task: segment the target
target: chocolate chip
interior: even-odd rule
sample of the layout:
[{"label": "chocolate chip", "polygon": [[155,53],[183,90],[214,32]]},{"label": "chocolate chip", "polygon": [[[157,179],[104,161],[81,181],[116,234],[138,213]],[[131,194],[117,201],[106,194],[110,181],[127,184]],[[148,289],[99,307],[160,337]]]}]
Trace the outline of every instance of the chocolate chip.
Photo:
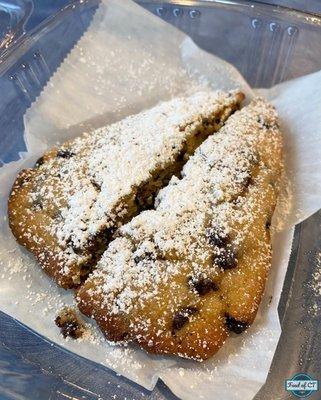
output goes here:
[{"label": "chocolate chip", "polygon": [[174,316],[172,324],[172,334],[174,334],[179,330],[187,323],[189,319],[187,315],[183,315],[182,313],[179,313]]},{"label": "chocolate chip", "polygon": [[70,246],[75,254],[80,255],[82,254],[82,250],[81,247],[80,247],[75,243],[74,242],[72,237],[69,237],[66,241],[67,246]]},{"label": "chocolate chip", "polygon": [[32,208],[34,211],[38,211],[43,210],[43,205],[42,201],[40,197],[37,197],[32,203]]},{"label": "chocolate chip", "polygon": [[214,261],[217,266],[225,270],[230,269],[237,267],[237,257],[235,251],[231,248],[228,248],[224,249],[220,249],[220,253],[215,256]]},{"label": "chocolate chip", "polygon": [[37,208],[35,209],[39,209],[42,210],[43,209],[43,205],[41,201],[39,200],[35,200],[33,203],[33,207]]},{"label": "chocolate chip", "polygon": [[212,291],[217,291],[218,289],[217,285],[211,279],[207,278],[199,278],[197,279],[193,278],[189,278],[189,283],[197,292],[200,296],[202,296]]},{"label": "chocolate chip", "polygon": [[174,315],[172,323],[172,333],[173,335],[185,325],[189,320],[189,316],[194,314],[199,310],[195,307],[188,307],[186,308],[181,310],[177,313]]},{"label": "chocolate chip", "polygon": [[237,334],[240,334],[248,328],[248,324],[237,320],[234,318],[228,315],[226,315],[226,325],[229,331],[231,331]]},{"label": "chocolate chip", "polygon": [[77,323],[73,322],[69,322],[67,323],[61,327],[61,331],[64,337],[70,336],[71,337],[75,339],[79,337],[77,333],[79,327]]},{"label": "chocolate chip", "polygon": [[129,333],[127,332],[123,332],[125,333],[121,333],[118,338],[119,341],[124,341],[128,340],[129,336]]},{"label": "chocolate chip", "polygon": [[216,124],[220,124],[221,123],[221,119],[220,118],[216,118],[215,121]]},{"label": "chocolate chip", "polygon": [[222,229],[218,228],[212,228],[208,230],[207,234],[208,240],[211,245],[221,247],[225,247],[229,241],[229,237]]},{"label": "chocolate chip", "polygon": [[135,256],[134,258],[134,262],[137,264],[141,261],[141,257],[139,256]]},{"label": "chocolate chip", "polygon": [[60,175],[59,173],[60,177],[63,177],[63,175],[67,175],[69,172],[70,171],[66,168],[61,168],[60,171]]},{"label": "chocolate chip", "polygon": [[40,157],[36,162],[34,166],[34,168],[37,168],[44,164],[44,161],[45,163],[44,157]]},{"label": "chocolate chip", "polygon": [[65,158],[68,159],[74,156],[76,154],[68,149],[59,149],[57,153],[57,157]]},{"label": "chocolate chip", "polygon": [[144,252],[144,253],[140,255],[136,255],[134,258],[134,262],[137,264],[142,261],[151,261],[156,260],[156,255],[154,253],[150,252]]},{"label": "chocolate chip", "polygon": [[61,316],[59,314],[56,318],[55,321],[56,325],[60,328],[62,334],[65,338],[68,337],[75,339],[79,338],[83,333],[83,328],[81,324],[79,323],[74,315],[68,315],[64,312]]},{"label": "chocolate chip", "polygon": [[263,116],[259,116],[257,117],[257,121],[260,125],[264,126],[265,121],[264,120],[262,117]]},{"label": "chocolate chip", "polygon": [[269,230],[271,226],[271,219],[268,219],[266,222],[265,226],[266,230]]},{"label": "chocolate chip", "polygon": [[101,190],[101,185],[97,183],[94,179],[91,179],[91,183],[98,192],[102,191]]},{"label": "chocolate chip", "polygon": [[261,127],[265,127],[263,128],[269,129],[273,127],[273,126],[277,127],[278,126],[277,123],[274,123],[273,125],[267,122],[260,116],[257,118],[257,122],[263,126]]},{"label": "chocolate chip", "polygon": [[252,178],[251,176],[247,176],[242,182],[242,186],[245,188],[247,188],[254,183]]}]

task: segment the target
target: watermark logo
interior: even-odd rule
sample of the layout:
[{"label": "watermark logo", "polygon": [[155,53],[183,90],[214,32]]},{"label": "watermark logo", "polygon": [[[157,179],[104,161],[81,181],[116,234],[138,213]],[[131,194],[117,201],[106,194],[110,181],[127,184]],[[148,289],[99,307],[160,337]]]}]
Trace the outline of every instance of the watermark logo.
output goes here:
[{"label": "watermark logo", "polygon": [[285,381],[285,387],[286,391],[290,392],[294,395],[300,398],[306,398],[315,392],[319,390],[319,381],[314,379],[308,375],[304,373],[296,373],[292,378]]}]

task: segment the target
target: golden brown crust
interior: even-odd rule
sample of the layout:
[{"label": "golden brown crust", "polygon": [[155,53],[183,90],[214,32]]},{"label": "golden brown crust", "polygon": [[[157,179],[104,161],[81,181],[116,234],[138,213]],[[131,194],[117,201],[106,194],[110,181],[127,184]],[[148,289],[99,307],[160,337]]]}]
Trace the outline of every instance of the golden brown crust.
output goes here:
[{"label": "golden brown crust", "polygon": [[[47,209],[47,213],[43,213],[28,194],[33,191],[33,179],[37,174],[37,169],[24,169],[18,174],[11,191],[8,202],[8,216],[10,228],[19,244],[25,247],[32,252],[41,266],[47,274],[55,279],[58,284],[64,288],[69,288],[74,286],[74,281],[72,277],[77,277],[79,274],[79,266],[71,264],[69,267],[71,273],[63,275],[60,271],[63,260],[60,256],[62,250],[58,244],[54,235],[50,234],[46,228],[50,225],[51,221],[50,210],[53,214],[56,210],[51,208],[49,203]],[[44,156],[47,160],[54,157],[56,152],[54,150],[49,152]]]}]

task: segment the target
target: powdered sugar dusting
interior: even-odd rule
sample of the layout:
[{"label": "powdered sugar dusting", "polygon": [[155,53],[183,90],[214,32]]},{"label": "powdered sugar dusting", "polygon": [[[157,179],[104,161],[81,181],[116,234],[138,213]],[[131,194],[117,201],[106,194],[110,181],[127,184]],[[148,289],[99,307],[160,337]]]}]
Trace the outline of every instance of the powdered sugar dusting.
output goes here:
[{"label": "powdered sugar dusting", "polygon": [[[127,118],[111,126],[100,129],[84,138],[77,139],[72,144],[72,148],[75,153],[81,153],[81,160],[78,156],[71,158],[68,166],[71,171],[66,178],[71,177],[77,180],[78,187],[73,188],[74,193],[69,196],[67,208],[62,209],[63,220],[54,227],[60,243],[65,244],[71,236],[76,246],[80,247],[87,243],[88,239],[106,224],[106,215],[109,220],[107,224],[112,224],[118,203],[132,193],[132,186],[137,187],[142,182],[146,182],[155,168],[161,169],[170,161],[174,161],[175,156],[189,135],[193,134],[193,129],[185,129],[186,125],[194,123],[205,117],[209,117],[216,109],[220,109],[227,96],[221,93],[201,92],[187,99],[181,98],[164,103],[148,111]],[[76,177],[83,168],[87,172]],[[120,213],[126,211],[120,206]],[[95,186],[100,188],[98,194]],[[96,185],[90,184],[93,180]]]},{"label": "powdered sugar dusting", "polygon": [[[198,304],[202,303],[196,291],[218,290],[209,281],[224,279],[225,270],[235,269],[241,280],[244,272],[236,266],[247,261],[238,260],[237,254],[250,240],[257,249],[249,267],[253,274],[249,276],[252,286],[264,287],[265,276],[270,264],[270,241],[265,232],[269,227],[276,200],[281,164],[281,145],[275,109],[259,98],[249,106],[232,116],[218,134],[209,138],[201,145],[183,168],[181,179],[173,177],[168,186],[160,191],[156,200],[156,209],[143,212],[119,229],[119,235],[110,245],[100,261],[97,270],[89,281],[93,281],[94,287],[89,283],[88,296],[100,299],[92,313],[97,316],[97,309],[104,308],[108,315],[128,315],[130,335],[141,341],[153,331],[146,347],[153,347],[160,336],[169,338],[168,321],[185,301],[193,304],[180,312],[174,321],[174,331],[181,328],[188,320],[192,323],[198,319]],[[255,313],[260,298],[245,291],[239,298],[239,306],[250,307],[248,313]],[[153,302],[161,304],[164,309],[156,324],[149,310]],[[263,226],[263,231],[256,236],[252,229],[257,218]],[[188,276],[192,277],[190,290],[181,287],[181,276],[185,283]],[[207,349],[209,344],[203,336],[199,341],[202,348]],[[160,335],[153,333],[157,327],[162,327]],[[247,299],[253,297],[251,305],[247,306]],[[169,296],[170,300],[163,297]]]},{"label": "powdered sugar dusting", "polygon": [[[178,98],[162,103],[151,109],[90,133],[86,133],[82,136],[64,144],[61,148],[52,150],[38,161],[35,169],[26,172],[29,184],[27,196],[30,204],[30,208],[24,206],[19,218],[19,234],[28,242],[32,242],[38,249],[46,243],[45,237],[49,236],[54,248],[46,249],[47,253],[38,255],[39,262],[45,263],[49,252],[56,263],[61,265],[60,273],[64,275],[73,274],[74,265],[94,263],[91,259],[93,253],[98,253],[97,242],[101,247],[106,246],[109,236],[125,221],[139,212],[140,206],[137,202],[138,191],[152,181],[157,183],[150,190],[150,195],[166,183],[166,171],[174,170],[179,158],[189,154],[191,139],[202,133],[203,123],[209,127],[209,133],[217,130],[233,110],[237,108],[242,96],[236,92],[229,93],[208,91],[202,91],[185,98]],[[30,227],[34,220],[39,231]],[[40,227],[38,217],[39,213],[43,215]],[[17,213],[14,206],[11,213]]]}]

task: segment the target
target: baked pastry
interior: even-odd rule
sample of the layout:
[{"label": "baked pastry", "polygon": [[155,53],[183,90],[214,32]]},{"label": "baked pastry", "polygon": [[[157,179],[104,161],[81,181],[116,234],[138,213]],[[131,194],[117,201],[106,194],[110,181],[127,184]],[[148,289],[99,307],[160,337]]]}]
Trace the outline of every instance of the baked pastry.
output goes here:
[{"label": "baked pastry", "polygon": [[141,347],[152,353],[166,353],[199,360],[204,360],[211,356],[222,346],[230,332],[241,333],[253,322],[261,299],[271,262],[270,223],[277,199],[280,175],[282,167],[282,146],[276,111],[273,106],[262,99],[256,99],[246,107],[232,115],[218,133],[208,138],[183,167],[181,179],[173,177],[167,186],[159,192],[155,202],[156,208],[141,213],[119,229],[117,235],[101,258],[96,269],[79,289],[76,297],[80,311],[86,315],[94,318],[108,339],[114,341],[138,342]]},{"label": "baked pastry", "polygon": [[18,242],[34,254],[42,268],[64,288],[70,288],[79,285],[93,267],[105,249],[114,231],[142,210],[151,206],[155,195],[161,187],[167,184],[170,178],[181,170],[183,164],[205,138],[220,128],[231,113],[238,109],[243,96],[240,92],[234,91],[229,93],[219,92],[199,92],[189,97],[176,99],[162,103],[152,109],[130,117],[111,125],[83,135],[47,152],[39,159],[34,167],[20,172],[13,186],[9,201],[9,220],[12,231]]}]

